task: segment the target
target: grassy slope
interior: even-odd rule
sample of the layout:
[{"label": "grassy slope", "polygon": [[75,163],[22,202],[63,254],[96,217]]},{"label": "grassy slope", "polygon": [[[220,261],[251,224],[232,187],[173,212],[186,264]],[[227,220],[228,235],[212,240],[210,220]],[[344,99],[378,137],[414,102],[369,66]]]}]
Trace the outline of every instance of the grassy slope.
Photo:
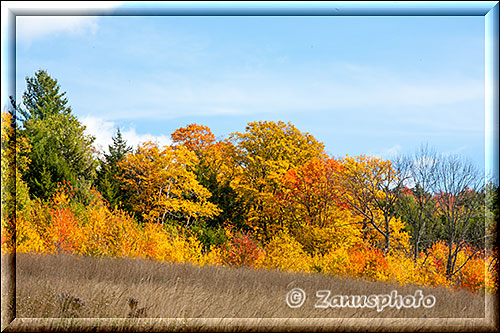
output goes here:
[{"label": "grassy slope", "polygon": [[[291,318],[381,318],[480,318],[485,316],[485,301],[483,295],[474,295],[466,291],[452,291],[442,288],[432,288],[416,286],[402,286],[390,283],[343,279],[317,274],[296,274],[271,271],[257,271],[245,268],[195,267],[190,265],[161,263],[143,260],[121,259],[101,259],[64,256],[50,256],[18,254],[16,262],[16,318],[42,318],[65,317],[92,318],[126,318],[132,314],[128,302],[131,297],[138,301],[138,308],[145,308],[145,313],[138,315],[151,318]],[[436,296],[436,304],[433,308],[401,309],[386,308],[381,312],[371,309],[315,309],[315,292],[322,289],[332,290],[332,294],[355,295],[388,294],[394,289],[401,295],[414,294],[418,288],[426,295]],[[299,287],[305,290],[308,296],[303,306],[298,309],[292,309],[287,306],[285,299],[287,292],[295,287]],[[80,299],[80,304],[74,298]]]}]

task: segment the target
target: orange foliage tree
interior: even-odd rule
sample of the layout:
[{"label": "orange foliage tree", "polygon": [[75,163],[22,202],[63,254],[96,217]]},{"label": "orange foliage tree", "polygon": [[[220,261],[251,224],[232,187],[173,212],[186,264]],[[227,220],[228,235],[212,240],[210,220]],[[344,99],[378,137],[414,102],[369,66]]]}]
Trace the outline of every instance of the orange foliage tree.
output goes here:
[{"label": "orange foliage tree", "polygon": [[335,159],[324,159],[314,158],[298,168],[289,170],[283,178],[282,182],[283,186],[282,190],[275,193],[279,200],[283,218],[291,219],[296,223],[302,223],[313,224],[322,227],[332,224],[332,216],[336,210],[346,208],[340,200],[338,176],[341,165]]},{"label": "orange foliage tree", "polygon": [[356,243],[362,242],[360,228],[360,218],[354,216],[344,203],[340,199],[338,175],[342,167],[336,159],[326,159],[314,158],[302,166],[288,171],[282,180],[282,189],[275,194],[277,203],[276,207],[277,213],[286,228],[290,228],[295,237],[304,247],[307,252],[312,253],[317,251],[323,254],[333,247],[350,246]]},{"label": "orange foliage tree", "polygon": [[179,143],[184,145],[188,150],[196,152],[200,152],[207,147],[215,143],[215,137],[210,128],[204,125],[191,124],[187,126],[179,128],[171,134],[172,141],[175,143]]}]

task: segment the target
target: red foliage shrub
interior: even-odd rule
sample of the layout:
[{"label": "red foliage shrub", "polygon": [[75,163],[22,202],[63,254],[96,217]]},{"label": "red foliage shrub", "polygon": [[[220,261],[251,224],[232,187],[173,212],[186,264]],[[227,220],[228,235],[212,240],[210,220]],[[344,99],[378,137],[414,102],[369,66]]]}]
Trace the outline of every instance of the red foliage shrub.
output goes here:
[{"label": "red foliage shrub", "polygon": [[262,253],[258,243],[252,237],[249,232],[243,233],[239,232],[232,238],[229,244],[225,258],[224,263],[231,266],[252,266]]}]

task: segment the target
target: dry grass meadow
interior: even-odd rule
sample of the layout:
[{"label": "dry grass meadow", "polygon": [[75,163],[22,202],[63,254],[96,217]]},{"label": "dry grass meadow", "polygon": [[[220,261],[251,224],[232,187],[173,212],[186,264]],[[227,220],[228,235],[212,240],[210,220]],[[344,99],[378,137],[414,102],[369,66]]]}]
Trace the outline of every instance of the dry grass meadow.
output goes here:
[{"label": "dry grass meadow", "polygon": [[[499,325],[488,318],[491,308],[485,309],[486,295],[476,295],[466,291],[416,286],[405,286],[384,282],[372,282],[339,278],[317,274],[297,274],[239,268],[207,267],[197,267],[186,264],[170,264],[144,260],[79,257],[75,256],[18,254],[15,259],[15,320],[6,328],[2,317],[2,328],[7,331],[46,330],[68,330],[115,331],[138,330],[161,331],[167,330],[182,331],[200,331],[219,330],[230,331],[261,330],[372,330],[384,331],[389,329],[406,330],[475,330],[490,331]],[[319,309],[314,306],[318,299],[315,295],[316,290],[330,290],[332,294],[351,295],[389,294],[394,290],[401,295],[414,294],[419,288],[424,295],[434,295],[437,303],[431,308],[396,309],[387,307],[379,313],[376,309],[360,308],[356,309],[342,308]],[[303,289],[308,297],[301,308],[288,308],[286,301],[287,292],[296,287]],[[8,298],[6,284],[2,283],[2,301]],[[6,260],[2,260],[3,279],[7,268]]]}]

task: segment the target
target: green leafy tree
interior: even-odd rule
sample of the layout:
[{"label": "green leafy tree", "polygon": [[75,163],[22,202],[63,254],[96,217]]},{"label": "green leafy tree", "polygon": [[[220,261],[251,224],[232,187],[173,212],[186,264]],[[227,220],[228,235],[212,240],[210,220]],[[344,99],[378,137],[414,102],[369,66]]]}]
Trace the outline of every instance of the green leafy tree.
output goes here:
[{"label": "green leafy tree", "polygon": [[119,206],[126,208],[128,199],[127,192],[122,189],[118,180],[121,168],[118,168],[118,163],[123,160],[126,154],[132,152],[132,147],[128,146],[126,142],[123,138],[120,130],[118,127],[116,134],[112,137],[113,144],[108,146],[109,152],[108,154],[104,153],[104,157],[100,162],[100,167],[97,173],[97,188],[112,207]]},{"label": "green leafy tree", "polygon": [[92,144],[95,138],[85,133],[85,128],[72,113],[65,96],[65,92],[61,92],[57,80],[53,79],[44,70],[40,70],[31,78],[26,78],[27,89],[23,96],[23,105],[17,106],[17,111],[21,114],[22,128],[19,136],[28,138],[32,145],[32,149],[27,156],[31,162],[30,167],[23,175],[32,195],[46,200],[54,191],[58,182],[68,181],[79,190],[80,199],[84,201],[89,197],[90,193],[89,189],[95,177],[96,161],[92,155],[93,149]]}]

